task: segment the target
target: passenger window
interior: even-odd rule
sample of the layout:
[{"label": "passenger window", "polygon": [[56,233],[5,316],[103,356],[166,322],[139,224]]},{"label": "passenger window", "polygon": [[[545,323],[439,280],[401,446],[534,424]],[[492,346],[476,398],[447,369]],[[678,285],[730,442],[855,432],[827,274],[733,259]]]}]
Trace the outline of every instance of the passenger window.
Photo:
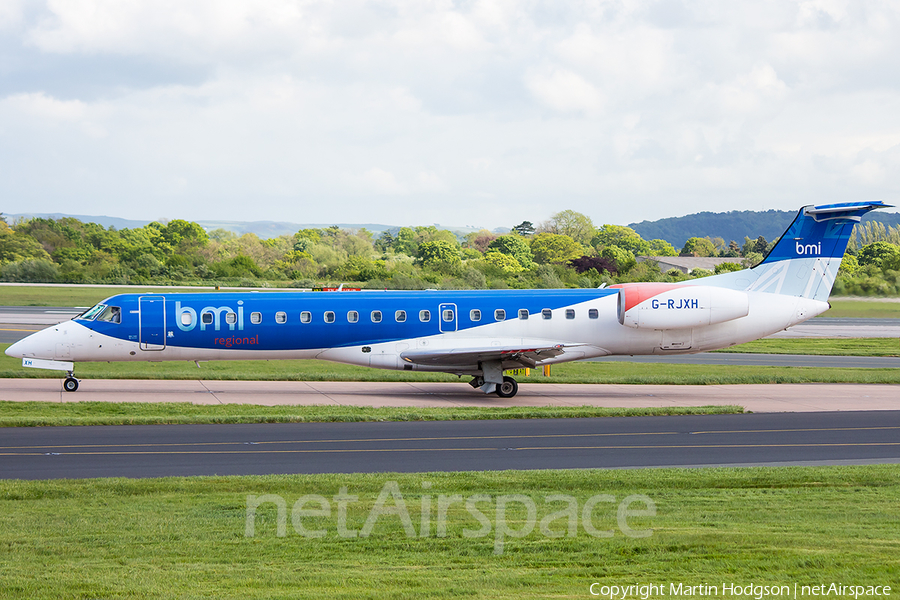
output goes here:
[{"label": "passenger window", "polygon": [[359,318],[359,313],[356,311],[349,311],[347,314],[347,318],[348,322],[353,323],[354,323],[358,322]]},{"label": "passenger window", "polygon": [[286,312],[280,311],[275,313],[275,319],[276,323],[282,324],[287,322],[287,316]]},{"label": "passenger window", "polygon": [[496,309],[494,313],[495,319],[497,321],[501,321],[505,320],[506,316],[505,310],[503,309]]},{"label": "passenger window", "polygon": [[326,311],[324,314],[324,319],[326,323],[334,323],[335,321],[335,313],[332,311]]},{"label": "passenger window", "polygon": [[250,316],[250,320],[251,324],[260,324],[262,321],[262,314],[259,312],[251,312]]},{"label": "passenger window", "polygon": [[237,314],[233,312],[228,312],[225,316],[226,323],[230,325],[236,324],[237,320]]},{"label": "passenger window", "polygon": [[548,320],[552,318],[552,310],[550,309],[544,309],[541,311],[542,317],[543,319]]},{"label": "passenger window", "polygon": [[481,319],[481,311],[478,309],[472,309],[470,312],[470,320],[474,322],[480,321]]},{"label": "passenger window", "polygon": [[421,310],[419,313],[419,318],[421,322],[429,322],[431,318],[431,315],[429,310]]},{"label": "passenger window", "polygon": [[180,318],[182,325],[186,326],[190,326],[192,323],[192,314],[188,312],[182,312]]},{"label": "passenger window", "polygon": [[527,320],[529,317],[529,311],[526,309],[519,309],[518,314],[518,318],[522,320]]},{"label": "passenger window", "polygon": [[407,318],[407,314],[405,310],[397,310],[395,313],[395,320],[398,322],[405,322]]},{"label": "passenger window", "polygon": [[565,315],[567,320],[568,319],[574,319],[575,317],[575,310],[573,309],[566,309]]},{"label": "passenger window", "polygon": [[312,319],[311,312],[307,311],[302,311],[300,314],[300,322],[303,323],[310,323]]},{"label": "passenger window", "polygon": [[205,312],[201,314],[201,322],[204,324],[208,325],[213,323],[213,318],[214,320],[213,314],[210,312]]},{"label": "passenger window", "polygon": [[588,315],[591,320],[592,319],[597,319],[598,317],[598,310],[594,308],[590,309],[589,308]]},{"label": "passenger window", "polygon": [[382,315],[381,311],[376,310],[371,312],[371,321],[375,323],[379,323],[382,319]]},{"label": "passenger window", "polygon": [[455,313],[453,309],[445,309],[442,313],[442,318],[444,322],[453,322],[455,317]]}]

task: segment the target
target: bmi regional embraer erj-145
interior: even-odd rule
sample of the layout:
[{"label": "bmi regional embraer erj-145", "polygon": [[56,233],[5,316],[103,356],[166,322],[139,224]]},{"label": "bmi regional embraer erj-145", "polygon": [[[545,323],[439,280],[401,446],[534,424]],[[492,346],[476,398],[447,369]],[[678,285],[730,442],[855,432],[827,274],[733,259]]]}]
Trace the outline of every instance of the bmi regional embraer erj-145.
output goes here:
[{"label": "bmi regional embraer erj-145", "polygon": [[245,359],[320,359],[385,369],[443,372],[472,377],[471,386],[507,399],[517,393],[518,383],[504,371],[611,355],[678,354],[718,349],[761,338],[823,313],[853,227],[870,210],[890,206],[878,201],[804,207],[762,263],[752,268],[678,283],[627,283],[596,289],[453,291],[280,292],[124,294],[112,296],[73,319],[28,336],[7,349],[7,355],[23,358],[23,366],[67,371],[63,389],[75,392],[74,363],[84,361],[198,361]]}]

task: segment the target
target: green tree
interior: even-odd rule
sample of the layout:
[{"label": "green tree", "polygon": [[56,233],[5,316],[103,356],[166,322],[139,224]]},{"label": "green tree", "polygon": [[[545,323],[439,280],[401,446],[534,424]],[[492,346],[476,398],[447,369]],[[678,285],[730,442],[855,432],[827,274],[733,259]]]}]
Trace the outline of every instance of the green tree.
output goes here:
[{"label": "green tree", "polygon": [[880,241],[866,245],[861,248],[857,257],[860,266],[873,265],[879,268],[883,267],[885,262],[889,262],[894,257],[900,254],[900,247],[888,242]]},{"label": "green tree", "polygon": [[480,231],[470,233],[466,235],[465,247],[475,249],[481,254],[485,252],[492,241],[498,237],[497,235],[485,229],[478,230]]},{"label": "green tree", "polygon": [[714,270],[714,273],[717,274],[728,272],[733,272],[738,271],[744,269],[739,263],[725,262],[718,265],[717,264]]},{"label": "green tree", "polygon": [[567,235],[576,241],[584,245],[589,245],[595,233],[595,227],[589,217],[573,210],[567,209],[554,214],[549,221],[542,226],[542,230],[546,232]]},{"label": "green tree", "polygon": [[687,240],[681,251],[681,255],[703,257],[711,257],[716,256],[716,249],[712,241],[707,238],[692,237]]},{"label": "green tree", "polygon": [[570,237],[566,235],[547,233],[541,233],[534,236],[530,248],[533,254],[534,261],[539,264],[562,263],[581,257],[584,252],[584,248]]},{"label": "green tree", "polygon": [[489,244],[486,255],[493,252],[499,253],[513,257],[525,270],[532,267],[534,258],[531,250],[523,238],[516,235],[504,235],[498,237]]},{"label": "green tree", "polygon": [[668,241],[660,239],[654,239],[649,241],[650,248],[648,254],[650,256],[676,256],[679,254],[676,250]]},{"label": "green tree", "polygon": [[209,238],[206,232],[201,226],[196,223],[178,219],[174,219],[166,224],[160,231],[163,238],[177,253],[192,253],[209,243]]},{"label": "green tree", "polygon": [[58,281],[59,269],[57,265],[48,259],[31,259],[9,263],[2,266],[2,280],[12,282],[32,282],[50,283]]},{"label": "green tree", "polygon": [[451,243],[445,240],[435,240],[421,243],[418,248],[418,258],[422,265],[431,269],[443,272],[447,272],[461,262],[458,247]]},{"label": "green tree", "polygon": [[406,254],[409,256],[416,256],[417,252],[418,244],[416,240],[416,233],[412,228],[406,227],[402,227],[397,233],[394,240],[393,248],[395,252]]},{"label": "green tree", "polygon": [[838,273],[840,275],[850,276],[854,275],[859,268],[859,264],[856,256],[845,254],[842,259]]},{"label": "green tree", "polygon": [[616,246],[628,250],[634,255],[650,255],[651,249],[651,244],[645,240],[636,232],[632,228],[628,227],[609,224],[605,224],[597,230],[591,241],[591,245],[599,250],[607,246]]},{"label": "green tree", "polygon": [[50,258],[49,254],[45,251],[41,244],[29,235],[7,228],[4,230],[0,230],[0,264],[31,259],[42,259],[46,260]]},{"label": "green tree", "polygon": [[634,255],[628,250],[615,246],[606,246],[601,252],[600,257],[609,259],[615,262],[615,269],[620,275],[629,271],[636,265],[636,260]]},{"label": "green tree", "polygon": [[511,230],[521,236],[529,236],[534,234],[535,228],[532,222],[528,221],[524,221],[518,225],[514,226]]},{"label": "green tree", "polygon": [[505,274],[512,274],[519,273],[525,270],[518,260],[511,255],[502,253],[498,251],[490,251],[485,253],[483,260],[489,266]]},{"label": "green tree", "polygon": [[757,253],[765,256],[768,248],[768,243],[763,235],[752,241],[749,237],[745,237],[745,240],[741,250],[741,255],[745,257],[752,253]]}]

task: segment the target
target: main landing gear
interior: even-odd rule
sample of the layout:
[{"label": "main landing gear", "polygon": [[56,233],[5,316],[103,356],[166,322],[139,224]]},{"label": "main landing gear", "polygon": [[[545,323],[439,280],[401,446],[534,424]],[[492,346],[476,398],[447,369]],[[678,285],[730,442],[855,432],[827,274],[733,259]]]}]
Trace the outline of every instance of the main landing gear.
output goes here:
[{"label": "main landing gear", "polygon": [[[481,389],[487,393],[495,393],[502,398],[511,398],[517,394],[518,386],[516,380],[508,376],[503,376],[502,383],[497,384],[486,382],[483,376],[477,376],[469,383],[472,387]],[[487,388],[485,386],[493,386],[493,389]]]},{"label": "main landing gear", "polygon": [[66,378],[63,383],[63,389],[68,392],[73,392],[77,391],[80,382],[76,379],[71,371],[69,371]]},{"label": "main landing gear", "polygon": [[518,388],[516,380],[508,376],[503,376],[503,382],[497,386],[496,393],[501,398],[510,398],[516,395]]}]

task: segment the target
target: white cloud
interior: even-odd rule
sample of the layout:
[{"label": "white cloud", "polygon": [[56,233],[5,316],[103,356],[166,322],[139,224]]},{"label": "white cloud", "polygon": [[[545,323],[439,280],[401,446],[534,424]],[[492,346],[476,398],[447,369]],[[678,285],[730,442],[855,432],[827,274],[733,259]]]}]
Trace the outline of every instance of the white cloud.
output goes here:
[{"label": "white cloud", "polygon": [[462,221],[491,227],[545,219],[562,208],[578,209],[598,221],[623,223],[703,210],[794,208],[802,203],[873,197],[900,201],[900,112],[900,7],[882,0],[653,3],[615,0],[578,4],[481,0],[461,5],[441,0],[325,1],[165,0],[53,0],[18,3],[0,3],[0,23],[8,42],[4,76],[0,81],[0,174],[10,195],[31,200],[35,210],[100,213],[114,206],[126,216],[201,218],[211,203],[228,218],[327,222],[337,220],[382,221],[403,213],[405,223],[445,222],[448,204]]},{"label": "white cloud", "polygon": [[11,95],[3,100],[3,104],[10,110],[15,111],[24,116],[36,117],[43,120],[56,121],[77,121],[83,119],[86,113],[86,104],[78,100],[60,100],[47,95],[42,92],[35,93],[24,93]]},{"label": "white cloud", "polygon": [[552,109],[565,112],[572,111],[580,111],[592,115],[602,112],[604,101],[603,94],[595,87],[578,74],[567,70],[550,68],[552,69],[540,69],[525,76],[528,87],[538,100]]},{"label": "white cloud", "polygon": [[363,178],[370,188],[373,193],[381,195],[394,195],[406,193],[406,188],[400,184],[394,174],[388,171],[376,167],[372,167],[363,174]]}]

